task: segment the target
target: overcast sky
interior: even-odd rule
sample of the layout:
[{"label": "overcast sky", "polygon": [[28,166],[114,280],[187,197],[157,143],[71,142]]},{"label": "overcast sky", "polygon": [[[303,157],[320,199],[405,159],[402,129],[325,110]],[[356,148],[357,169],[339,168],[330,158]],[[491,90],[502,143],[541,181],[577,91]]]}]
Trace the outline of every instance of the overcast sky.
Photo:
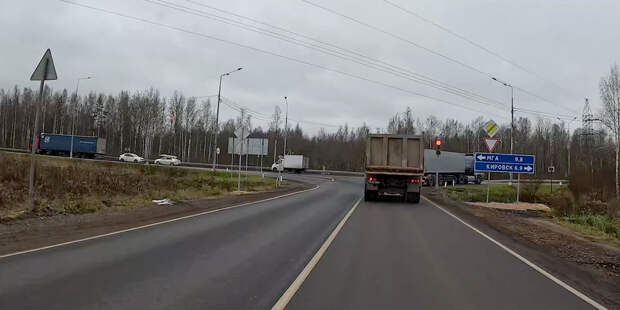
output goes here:
[{"label": "overcast sky", "polygon": [[[515,107],[558,114],[580,116],[585,97],[590,98],[594,109],[599,108],[598,81],[620,57],[620,0],[507,0],[503,1],[481,0],[389,0],[464,37],[525,68],[527,72],[381,0],[307,0],[378,28],[384,32],[369,28],[300,0],[273,0],[251,1],[229,0],[164,0],[170,3],[192,8],[192,12],[230,18],[278,33],[285,32],[227,14],[223,10],[247,17],[330,44],[329,49],[343,48],[374,59],[400,70],[406,70],[484,97],[484,104],[356,63],[217,21],[213,16],[197,16],[158,5],[155,0],[70,0],[76,2],[172,26],[175,30],[53,0],[0,1],[0,88],[9,88],[14,85],[38,87],[28,79],[46,48],[51,48],[59,79],[48,84],[55,89],[66,88],[74,92],[77,77],[94,76],[93,80],[80,82],[80,94],[95,91],[116,94],[121,90],[142,90],[152,87],[169,97],[176,89],[188,96],[217,95],[218,75],[239,67],[245,68],[225,78],[222,89],[223,96],[266,117],[289,96],[289,118],[304,121],[302,128],[314,133],[322,126],[312,123],[358,126],[365,122],[372,128],[385,127],[389,118],[409,106],[422,119],[433,113],[441,119],[452,118],[469,121],[480,115],[501,122],[509,121],[510,89],[490,79],[493,75],[515,86]],[[221,117],[228,118],[238,113],[223,105]],[[256,118],[253,124],[265,127],[267,122]],[[418,96],[414,92],[442,100]],[[230,41],[216,41],[208,36]],[[290,33],[284,34],[307,41]]]}]

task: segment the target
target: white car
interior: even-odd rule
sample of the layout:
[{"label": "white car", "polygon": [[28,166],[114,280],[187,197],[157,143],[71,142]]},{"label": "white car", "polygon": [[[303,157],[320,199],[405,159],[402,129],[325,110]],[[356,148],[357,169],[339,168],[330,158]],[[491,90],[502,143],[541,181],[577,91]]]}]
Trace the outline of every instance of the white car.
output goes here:
[{"label": "white car", "polygon": [[155,159],[155,164],[162,165],[176,166],[180,165],[181,162],[180,161],[176,156],[170,155],[160,155],[160,158],[156,160]]},{"label": "white car", "polygon": [[119,161],[124,162],[142,163],[145,162],[145,159],[135,154],[131,153],[124,153],[119,156]]}]

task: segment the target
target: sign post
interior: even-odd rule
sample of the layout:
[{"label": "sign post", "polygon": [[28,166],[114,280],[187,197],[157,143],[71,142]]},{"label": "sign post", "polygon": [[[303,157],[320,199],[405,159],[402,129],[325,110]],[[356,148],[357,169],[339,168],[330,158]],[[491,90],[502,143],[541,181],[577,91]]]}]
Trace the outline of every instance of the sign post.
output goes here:
[{"label": "sign post", "polygon": [[[483,139],[487,148],[490,154],[491,153],[492,153],[499,141],[499,139],[495,138],[493,138],[492,137],[497,131],[497,127],[493,121],[489,121],[485,127],[485,131],[489,134],[491,138],[485,138]],[[488,172],[487,183],[487,191],[486,200],[487,204],[489,202],[490,186],[491,176],[491,172]],[[490,127],[494,130],[491,131],[487,128],[489,127],[489,123],[490,123],[495,127]]]},{"label": "sign post", "polygon": [[[242,157],[244,149],[244,142],[250,134],[249,130],[246,130],[246,126],[242,126],[236,130],[234,135],[241,139],[240,140],[240,150],[239,154],[238,175],[238,191],[241,191],[241,177]],[[234,150],[233,152],[233,158],[234,156]]]},{"label": "sign post", "polygon": [[553,186],[553,176],[555,171],[555,167],[553,166],[549,166],[548,168],[548,172],[551,176],[550,181],[550,191],[552,194]]},{"label": "sign post", "polygon": [[[499,140],[492,137],[497,133],[499,127],[497,125],[493,120],[490,120],[483,125],[483,129],[487,134],[490,138],[485,138],[483,139],[487,148],[490,154],[492,153],[497,144]],[[489,170],[487,180],[487,193],[486,198],[487,204],[489,201],[490,185],[491,177],[491,173]]]},{"label": "sign post", "polygon": [[38,146],[37,144],[39,119],[39,108],[42,106],[44,86],[45,80],[57,80],[57,76],[50,49],[47,49],[32,75],[31,74],[30,80],[34,81],[36,80],[41,81],[40,83],[38,103],[35,107],[35,117],[34,128],[32,137],[31,158],[31,162],[29,178],[29,202],[34,205],[34,196],[35,160],[35,156]]}]

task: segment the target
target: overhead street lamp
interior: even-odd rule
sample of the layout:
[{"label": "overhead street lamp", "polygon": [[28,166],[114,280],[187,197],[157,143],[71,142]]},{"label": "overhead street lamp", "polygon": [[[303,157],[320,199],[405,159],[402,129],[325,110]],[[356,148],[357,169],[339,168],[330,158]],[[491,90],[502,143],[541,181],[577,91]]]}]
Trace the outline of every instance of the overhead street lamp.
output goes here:
[{"label": "overhead street lamp", "polygon": [[285,126],[284,145],[284,155],[286,155],[287,147],[287,137],[288,129],[287,125],[288,115],[288,103],[287,96],[284,96],[286,107],[285,122]]},{"label": "overhead street lamp", "polygon": [[[510,87],[511,91],[511,121],[510,140],[510,154],[513,154],[513,146],[514,118],[514,90],[513,86],[494,77],[492,77],[492,80],[502,84],[507,87]],[[510,183],[508,184],[512,184],[513,176],[512,172],[511,174],[510,172]]]},{"label": "overhead street lamp", "polygon": [[213,169],[214,173],[216,171],[217,157],[217,141],[219,125],[219,112],[221,97],[222,78],[231,74],[232,73],[239,71],[243,69],[242,67],[237,68],[237,69],[220,75],[219,80],[219,85],[218,92],[216,119],[215,127],[214,148]]},{"label": "overhead street lamp", "polygon": [[[568,156],[567,167],[567,171],[566,176],[570,178],[571,158],[571,154],[570,152],[572,140],[572,134],[570,130],[570,123],[571,123],[577,119],[577,115],[571,119],[567,121],[568,138],[569,140],[567,146]],[[560,121],[565,121],[559,117],[556,118]]]},{"label": "overhead street lamp", "polygon": [[[73,158],[73,154],[74,136],[74,129],[75,113],[75,109],[72,114],[72,122],[70,151],[70,158]],[[78,95],[79,85],[81,80],[88,80],[93,78],[89,76],[87,77],[79,78],[77,79],[75,95],[76,97],[76,105],[78,101]]]}]

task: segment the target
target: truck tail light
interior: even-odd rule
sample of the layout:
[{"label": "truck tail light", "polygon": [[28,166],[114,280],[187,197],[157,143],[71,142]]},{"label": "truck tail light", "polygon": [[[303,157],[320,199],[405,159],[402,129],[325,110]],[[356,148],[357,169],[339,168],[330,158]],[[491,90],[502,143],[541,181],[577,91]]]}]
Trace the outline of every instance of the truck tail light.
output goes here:
[{"label": "truck tail light", "polygon": [[368,182],[372,182],[376,181],[376,178],[375,178],[371,176],[369,177],[368,178]]},{"label": "truck tail light", "polygon": [[410,178],[410,183],[415,184],[416,184],[420,183],[420,179],[418,178],[412,178],[411,180]]}]

